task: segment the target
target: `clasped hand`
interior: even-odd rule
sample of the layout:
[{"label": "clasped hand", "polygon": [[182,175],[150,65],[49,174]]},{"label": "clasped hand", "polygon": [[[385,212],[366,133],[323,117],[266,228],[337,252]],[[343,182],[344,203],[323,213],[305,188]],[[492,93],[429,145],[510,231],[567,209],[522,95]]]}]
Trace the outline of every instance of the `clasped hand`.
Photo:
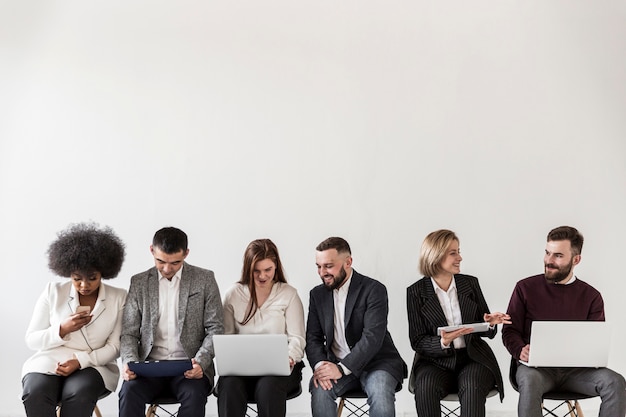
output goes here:
[{"label": "clasped hand", "polygon": [[55,371],[56,374],[62,376],[68,376],[80,368],[80,364],[77,359],[73,358],[68,360],[64,362],[58,362]]},{"label": "clasped hand", "polygon": [[320,387],[325,390],[330,390],[335,382],[343,376],[341,372],[338,367],[341,366],[332,362],[324,361],[314,370],[313,376],[313,382],[315,387]]}]

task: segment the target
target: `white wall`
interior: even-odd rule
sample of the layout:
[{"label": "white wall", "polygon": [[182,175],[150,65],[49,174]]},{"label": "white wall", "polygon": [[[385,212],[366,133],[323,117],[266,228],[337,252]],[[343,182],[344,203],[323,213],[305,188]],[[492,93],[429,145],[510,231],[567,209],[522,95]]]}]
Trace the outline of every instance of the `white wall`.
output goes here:
[{"label": "white wall", "polygon": [[[491,310],[505,310],[516,280],[541,272],[545,236],[550,228],[567,223],[580,228],[587,241],[577,273],[604,293],[608,320],[619,322],[626,311],[622,300],[626,285],[620,276],[626,230],[626,116],[626,8],[621,1],[432,2],[416,1],[233,1],[229,2],[157,1],[4,1],[0,2],[0,268],[5,287],[0,294],[0,313],[3,318],[1,416],[22,415],[20,366],[30,354],[22,339],[35,301],[46,282],[54,278],[47,269],[45,251],[57,232],[72,222],[92,220],[112,226],[127,243],[127,261],[115,285],[127,288],[130,276],[151,266],[148,248],[153,231],[165,225],[179,226],[190,234],[190,262],[215,270],[222,292],[238,278],[244,248],[251,239],[269,236],[279,246],[291,284],[296,285],[307,308],[309,288],[319,283],[314,266],[314,246],[329,235],[342,235],[352,244],[356,269],[387,284],[390,297],[389,328],[406,362],[412,358],[406,321],[405,288],[419,278],[416,269],[419,246],[428,231],[450,227],[460,235],[464,257],[463,272],[479,276]],[[488,401],[492,416],[515,411],[517,396],[507,383],[505,402]],[[624,374],[626,359],[618,352],[626,343],[626,335],[616,331],[609,365]],[[491,343],[506,379],[509,358],[498,335]],[[405,388],[398,396],[398,413],[415,413],[412,397]],[[289,402],[289,413],[308,413],[308,395]],[[116,415],[116,395],[100,403],[105,414]],[[208,400],[207,415],[216,414],[215,399]]]}]

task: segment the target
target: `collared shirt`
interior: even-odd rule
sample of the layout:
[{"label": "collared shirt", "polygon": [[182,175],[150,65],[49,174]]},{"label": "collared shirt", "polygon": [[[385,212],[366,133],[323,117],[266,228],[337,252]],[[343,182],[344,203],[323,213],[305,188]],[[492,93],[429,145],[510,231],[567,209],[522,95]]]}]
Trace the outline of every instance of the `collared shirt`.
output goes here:
[{"label": "collared shirt", "polygon": [[170,280],[166,279],[159,271],[159,314],[157,327],[153,347],[148,358],[156,360],[177,359],[184,359],[188,358],[180,341],[180,329],[178,323],[178,316],[180,284],[183,268],[182,266]]},{"label": "collared shirt", "polygon": [[341,360],[351,352],[345,336],[345,314],[346,304],[349,288],[351,281],[352,271],[350,275],[341,287],[333,290],[334,312],[334,338],[331,348],[336,357]]},{"label": "collared shirt", "polygon": [[[463,324],[458,297],[455,279],[454,276],[447,291],[444,291],[431,276],[431,280],[437,296],[449,326]],[[453,344],[456,349],[465,348],[466,346],[464,336],[460,336],[453,340]],[[443,344],[443,339],[441,339],[441,344],[442,348],[449,348],[449,345],[447,346]]]},{"label": "collared shirt", "polygon": [[566,283],[560,285],[569,285],[575,282],[577,278],[574,274]]}]

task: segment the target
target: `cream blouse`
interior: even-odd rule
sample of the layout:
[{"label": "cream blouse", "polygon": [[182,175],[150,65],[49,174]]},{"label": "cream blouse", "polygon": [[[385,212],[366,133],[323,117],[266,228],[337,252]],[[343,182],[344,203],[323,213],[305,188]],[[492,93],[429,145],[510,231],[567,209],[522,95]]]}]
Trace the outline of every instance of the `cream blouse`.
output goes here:
[{"label": "cream blouse", "polygon": [[305,344],[305,335],[304,312],[302,303],[295,288],[286,283],[275,282],[272,287],[269,297],[255,313],[251,320],[243,326],[240,322],[244,319],[250,297],[250,293],[247,286],[237,283],[226,292],[223,303],[224,309],[224,334],[284,334],[288,335],[289,357],[296,362],[303,360]]}]

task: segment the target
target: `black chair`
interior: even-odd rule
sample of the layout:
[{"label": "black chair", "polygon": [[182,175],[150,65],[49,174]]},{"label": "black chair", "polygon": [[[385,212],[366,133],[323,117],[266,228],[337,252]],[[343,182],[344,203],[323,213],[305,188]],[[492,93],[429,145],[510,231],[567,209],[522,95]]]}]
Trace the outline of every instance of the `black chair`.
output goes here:
[{"label": "black chair", "polygon": [[[257,416],[256,403],[253,399],[248,398],[247,401],[248,404],[247,407],[246,417],[253,417]],[[291,392],[287,393],[287,400],[289,400],[297,397],[302,394],[302,389],[301,384],[298,384],[297,389]]]},{"label": "black chair", "polygon": [[[97,403],[94,408],[93,415],[97,417],[102,417],[102,415],[97,405]],[[57,406],[56,413],[57,417],[61,416],[60,415],[60,413],[61,405]]]},{"label": "black chair", "polygon": [[[441,413],[442,417],[460,417],[460,404],[454,404],[449,407],[442,402],[453,402],[458,403],[459,401],[458,393],[451,393],[444,397],[441,401]],[[498,389],[494,388],[488,393],[486,398],[490,398],[498,394]]]},{"label": "black chair", "polygon": [[[255,417],[258,415],[256,407],[256,402],[254,398],[247,398],[247,406],[246,417]],[[287,400],[295,398],[301,395],[302,390],[301,384],[298,384],[296,388],[292,391],[287,393]],[[219,397],[219,380],[213,391],[213,395],[216,397]],[[301,371],[304,365],[301,361],[298,366]]]},{"label": "black chair", "polygon": [[172,396],[163,396],[155,399],[148,407],[146,411],[146,417],[162,417],[160,416],[176,417],[178,411],[171,412],[162,406],[167,405],[177,404],[178,400]]},{"label": "black chair", "polygon": [[[579,400],[593,398],[594,396],[573,392],[553,391],[545,393],[542,397],[542,405],[543,416],[564,417],[585,417],[580,406]],[[516,372],[519,365],[517,360],[511,358],[509,377],[510,382],[515,391],[519,392],[518,385],[516,379]],[[557,405],[552,408],[548,408],[544,400],[550,400],[557,401]],[[557,414],[558,412],[562,412],[563,407],[566,410],[564,414]]]},{"label": "black chair", "polygon": [[[339,397],[340,399],[337,411],[337,417],[341,417],[344,410],[348,411],[347,417],[357,416],[355,417],[369,416],[369,407],[366,400],[368,395],[360,389],[348,391]],[[402,388],[402,384],[400,384],[396,387],[395,392],[399,392]]]}]

